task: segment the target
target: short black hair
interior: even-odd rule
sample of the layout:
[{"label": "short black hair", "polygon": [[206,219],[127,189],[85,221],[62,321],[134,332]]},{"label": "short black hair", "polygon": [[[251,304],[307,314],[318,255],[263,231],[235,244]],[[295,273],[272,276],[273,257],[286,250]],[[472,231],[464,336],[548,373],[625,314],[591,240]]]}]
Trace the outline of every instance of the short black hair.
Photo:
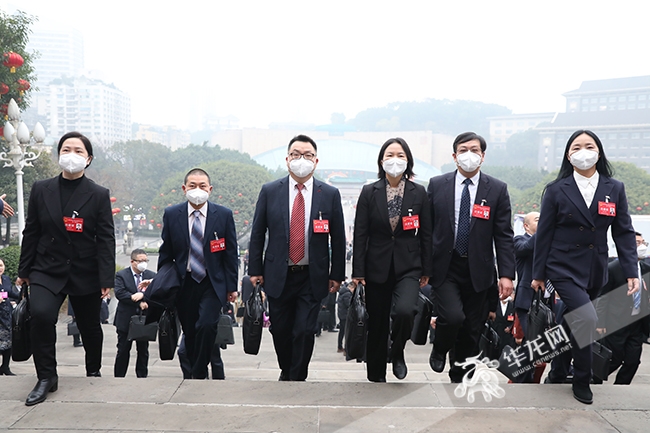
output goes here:
[{"label": "short black hair", "polygon": [[314,150],[317,154],[317,146],[314,140],[307,136],[302,134],[296,136],[291,139],[288,145],[288,149],[287,152],[289,152],[292,144],[295,142],[305,142],[310,143],[314,148]]},{"label": "short black hair", "polygon": [[208,178],[208,182],[211,186],[211,180],[209,174],[204,170],[200,168],[193,168],[185,175],[183,184],[186,185],[189,176],[192,175],[198,174],[199,175],[204,175]]},{"label": "short black hair", "polygon": [[137,248],[133,250],[132,250],[130,258],[132,259],[130,260],[136,260],[137,256],[143,254],[147,255],[146,251],[142,250],[144,249]]},{"label": "short black hair", "polygon": [[59,139],[57,150],[57,154],[59,154],[63,144],[67,139],[73,138],[77,138],[81,140],[84,145],[87,152],[89,156],[93,157],[86,167],[88,167],[94,158],[92,145],[89,139],[85,136],[79,132],[75,131],[72,131],[65,134]]},{"label": "short black hair", "polygon": [[474,140],[478,140],[479,141],[482,152],[486,152],[487,144],[483,137],[473,132],[464,132],[456,137],[453,143],[453,153],[456,153],[458,145]]},{"label": "short black hair", "polygon": [[639,236],[643,237],[643,236],[640,232],[636,232],[635,230],[635,236]]},{"label": "short black hair", "polygon": [[392,138],[386,141],[382,146],[379,153],[377,162],[378,164],[378,178],[382,179],[386,177],[382,162],[386,150],[391,144],[396,143],[400,144],[405,153],[407,157],[407,167],[404,173],[405,178],[409,179],[415,176],[414,171],[413,173],[414,159],[408,145],[404,139],[397,137],[396,138]]}]

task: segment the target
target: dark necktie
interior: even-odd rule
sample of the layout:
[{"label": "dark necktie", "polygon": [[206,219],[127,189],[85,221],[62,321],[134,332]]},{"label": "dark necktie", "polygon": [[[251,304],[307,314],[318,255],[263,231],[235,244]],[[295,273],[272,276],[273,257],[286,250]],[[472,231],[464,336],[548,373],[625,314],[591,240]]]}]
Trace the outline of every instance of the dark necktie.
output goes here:
[{"label": "dark necktie", "polygon": [[191,234],[190,243],[190,267],[192,278],[199,283],[203,280],[206,274],[205,262],[203,252],[203,231],[199,217],[200,213],[199,209],[193,212],[194,218]]},{"label": "dark necktie", "polygon": [[290,260],[296,265],[304,256],[305,240],[305,209],[304,198],[301,191],[305,186],[301,184],[297,184],[298,191],[294,200],[291,216],[289,239],[290,237],[289,256]]},{"label": "dark necktie", "polygon": [[138,287],[141,282],[141,274],[136,274],[136,288],[139,292],[140,291],[139,287]]},{"label": "dark necktie", "polygon": [[464,186],[461,197],[459,212],[455,249],[460,256],[467,256],[468,252],[470,225],[470,199],[469,186],[473,182],[467,177],[463,182]]}]

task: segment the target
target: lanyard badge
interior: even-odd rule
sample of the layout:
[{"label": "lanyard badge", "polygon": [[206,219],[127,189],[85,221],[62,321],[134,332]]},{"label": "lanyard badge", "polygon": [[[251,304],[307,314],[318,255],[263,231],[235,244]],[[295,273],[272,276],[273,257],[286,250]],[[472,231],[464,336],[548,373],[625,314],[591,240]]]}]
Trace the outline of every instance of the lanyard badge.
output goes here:
[{"label": "lanyard badge", "polygon": [[329,226],[329,222],[327,219],[323,219],[322,217],[322,213],[323,212],[319,211],[319,219],[314,219],[313,222],[313,227],[314,233],[330,233]]},{"label": "lanyard badge", "polygon": [[77,211],[73,211],[72,217],[63,217],[63,221],[65,226],[66,231],[70,232],[81,233],[83,232],[83,222],[84,222],[83,218],[79,218]]},{"label": "lanyard badge", "polygon": [[215,239],[210,241],[210,247],[211,253],[213,253],[223,251],[226,249],[226,243],[225,238],[218,238],[217,233],[218,232],[214,232],[214,235]]}]

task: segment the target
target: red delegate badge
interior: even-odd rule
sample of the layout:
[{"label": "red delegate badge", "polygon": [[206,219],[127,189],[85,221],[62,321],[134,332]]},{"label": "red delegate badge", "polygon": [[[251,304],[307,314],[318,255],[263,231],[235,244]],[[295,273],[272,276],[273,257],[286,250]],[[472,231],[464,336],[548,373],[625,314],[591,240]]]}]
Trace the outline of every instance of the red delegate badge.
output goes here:
[{"label": "red delegate badge", "polygon": [[482,205],[474,204],[472,210],[472,215],[473,217],[487,220],[490,219],[490,208],[491,207]]},{"label": "red delegate badge", "polygon": [[412,216],[403,216],[402,219],[403,226],[403,230],[411,230],[418,229],[419,227],[419,215],[414,215]]},{"label": "red delegate badge", "polygon": [[83,218],[69,217],[63,217],[64,224],[67,231],[70,232],[82,233],[83,231]]},{"label": "red delegate badge", "polygon": [[313,222],[313,227],[314,233],[329,233],[329,221],[326,219],[314,219]]},{"label": "red delegate badge", "polygon": [[598,204],[598,214],[601,215],[613,217],[617,216],[616,215],[616,207],[615,203],[599,201]]},{"label": "red delegate badge", "polygon": [[223,251],[226,249],[226,243],[225,238],[218,238],[220,239],[212,240],[210,242],[210,247],[211,253],[213,253]]}]

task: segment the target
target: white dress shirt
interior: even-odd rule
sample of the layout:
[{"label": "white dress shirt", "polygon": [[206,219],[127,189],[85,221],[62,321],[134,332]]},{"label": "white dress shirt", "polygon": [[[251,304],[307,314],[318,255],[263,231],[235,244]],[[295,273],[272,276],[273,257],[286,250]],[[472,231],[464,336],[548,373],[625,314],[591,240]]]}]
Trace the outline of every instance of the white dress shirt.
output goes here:
[{"label": "white dress shirt", "polygon": [[[462,175],[458,170],[455,178],[455,222],[454,235],[456,236],[458,228],[458,222],[459,218],[460,206],[462,195],[463,190],[465,186],[463,183],[465,181],[466,177]],[[478,173],[471,178],[472,184],[468,186],[470,197],[470,220],[473,205],[475,202],[477,192],[478,184],[480,177],[480,169]]]},{"label": "white dress shirt", "polygon": [[[207,214],[208,207],[208,203],[206,202],[198,209],[200,212],[199,220],[201,225],[201,230],[203,234],[205,240],[205,229]],[[187,203],[188,209],[188,230],[189,238],[191,241],[191,235],[195,217],[193,213],[195,210],[189,202]],[[188,251],[188,261],[186,270],[189,272],[192,270],[190,268],[189,253],[191,250],[191,245]]]},{"label": "white dress shirt", "polygon": [[573,175],[580,192],[584,199],[588,209],[591,206],[599,180],[599,174],[597,170],[590,178],[585,177],[574,170]]},{"label": "white dress shirt", "polygon": [[[304,186],[301,192],[304,200],[305,222],[305,249],[303,258],[297,263],[294,263],[289,259],[289,265],[309,265],[309,250],[308,246],[310,221],[311,213],[311,207],[313,191],[313,177],[311,177],[303,184]],[[298,192],[297,185],[298,184],[290,175],[289,177],[289,222],[291,221],[291,217],[293,210],[293,204]]]}]

